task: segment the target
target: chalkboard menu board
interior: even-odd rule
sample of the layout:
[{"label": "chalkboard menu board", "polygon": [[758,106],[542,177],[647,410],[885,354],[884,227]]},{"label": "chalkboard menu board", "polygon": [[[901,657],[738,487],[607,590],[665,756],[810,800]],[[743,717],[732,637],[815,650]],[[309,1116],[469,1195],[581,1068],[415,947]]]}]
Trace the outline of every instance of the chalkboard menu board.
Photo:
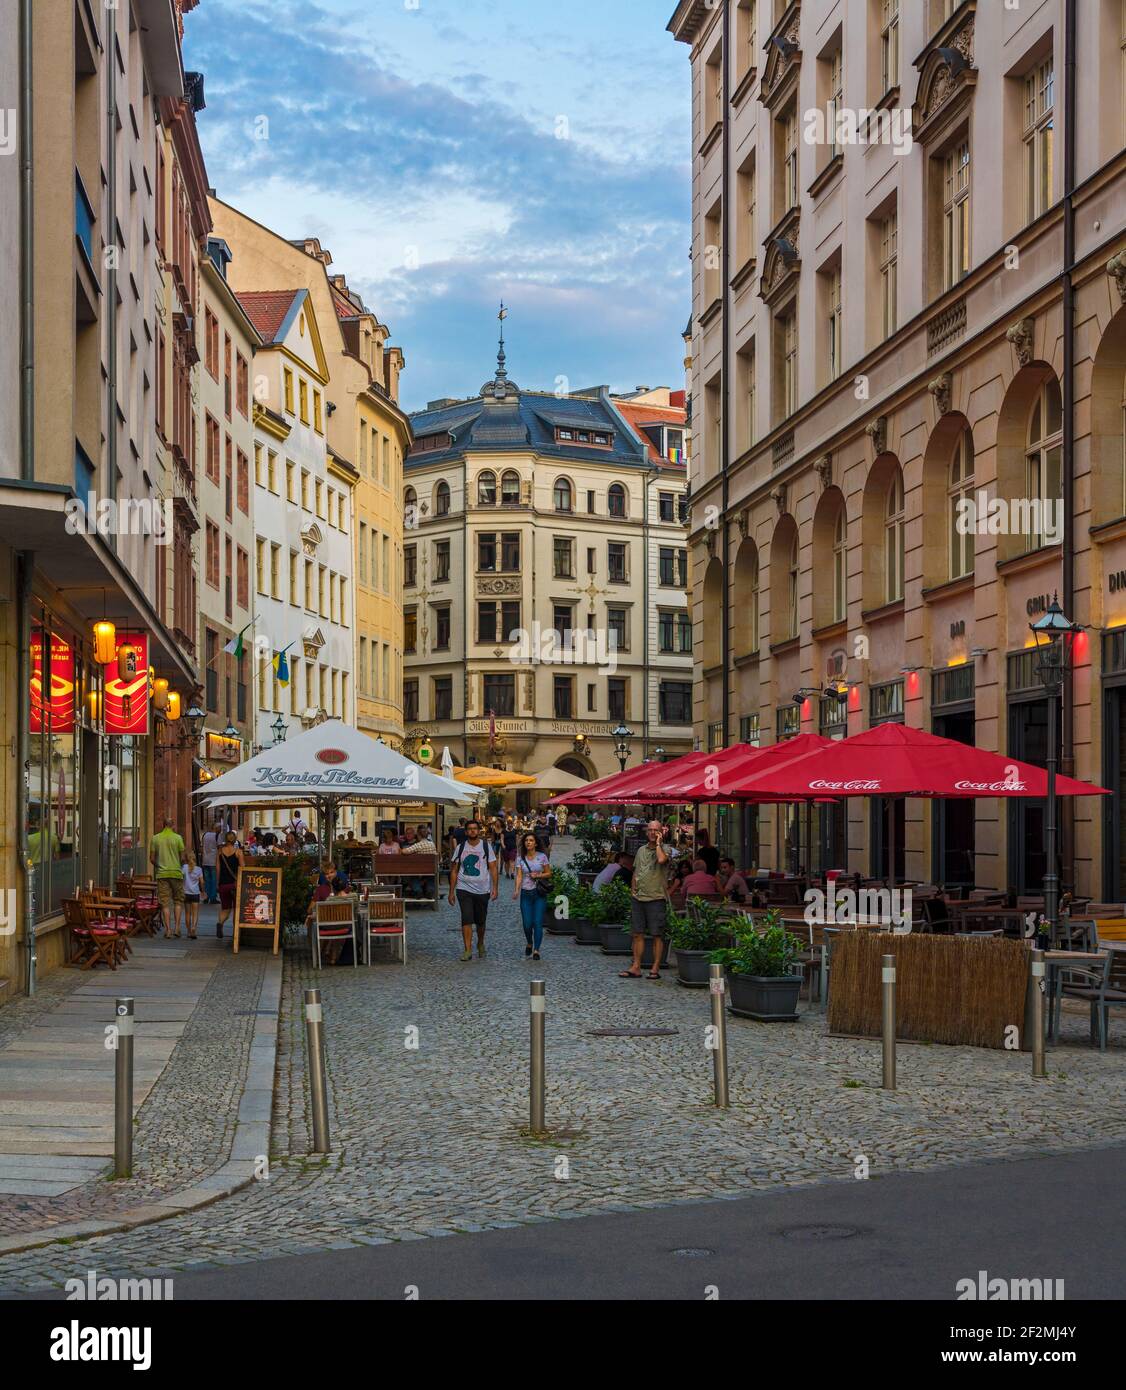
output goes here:
[{"label": "chalkboard menu board", "polygon": [[272,952],[278,954],[280,929],[283,870],[279,867],[244,867],[238,871],[235,902],[233,940],[233,952],[239,952],[240,931],[271,931],[273,935]]}]

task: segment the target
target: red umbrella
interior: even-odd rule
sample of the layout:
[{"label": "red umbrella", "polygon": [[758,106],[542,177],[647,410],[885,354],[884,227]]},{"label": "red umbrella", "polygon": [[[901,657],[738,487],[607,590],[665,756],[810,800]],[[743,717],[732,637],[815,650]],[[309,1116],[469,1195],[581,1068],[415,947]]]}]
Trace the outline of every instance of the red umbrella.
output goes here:
[{"label": "red umbrella", "polygon": [[[726,779],[719,791],[734,798],[786,797],[793,800],[829,796],[927,797],[953,799],[992,797],[1013,798],[1044,798],[1047,794],[1047,770],[969,745],[890,722],[796,758],[778,760],[756,771],[751,763],[745,774]],[[1105,788],[1057,774],[1056,793],[1066,796],[1110,794]],[[772,747],[783,750],[797,743],[797,739]]]},{"label": "red umbrella", "polygon": [[716,755],[690,753],[664,763],[651,763],[604,777],[584,787],[574,789],[549,801],[550,805],[601,805],[628,802],[647,803],[670,799],[658,795],[652,797],[640,794],[652,786],[657,786],[672,778],[677,770],[703,763]]},{"label": "red umbrella", "polygon": [[[817,734],[801,734],[787,740],[764,747],[742,744],[706,755],[695,755],[700,759],[690,767],[683,767],[667,779],[664,786],[670,800],[716,802],[740,799],[730,789],[748,775],[791,762],[802,756],[832,745],[832,741]],[[799,793],[793,796],[753,798],[768,800],[825,799],[825,795]]]}]

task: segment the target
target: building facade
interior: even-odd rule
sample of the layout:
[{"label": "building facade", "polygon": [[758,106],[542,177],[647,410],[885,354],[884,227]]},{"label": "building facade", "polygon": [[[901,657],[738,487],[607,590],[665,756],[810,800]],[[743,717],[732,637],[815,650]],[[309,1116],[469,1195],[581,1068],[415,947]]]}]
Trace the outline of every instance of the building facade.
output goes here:
[{"label": "building facade", "polygon": [[[5,738],[14,755],[0,776],[7,908],[17,931],[0,933],[0,997],[34,989],[36,978],[66,958],[61,902],[89,877],[110,883],[119,871],[145,867],[154,807],[154,714],[149,697],[149,670],[188,709],[198,679],[190,644],[158,592],[158,577],[174,532],[165,464],[158,455],[158,397],[163,387],[156,346],[165,271],[158,239],[158,151],[164,148],[167,111],[188,96],[180,45],[181,14],[193,5],[134,3],[112,7],[32,5],[23,1],[3,9],[5,68],[18,73],[15,137],[24,160],[3,159],[3,219],[20,218],[3,273],[18,277],[17,293],[5,302],[19,308],[18,391],[5,395],[0,511],[0,582],[10,601],[4,606]],[[12,406],[18,403],[19,447],[11,451]]]},{"label": "building facade", "polygon": [[[255,359],[253,451],[258,463],[253,480],[255,641],[252,677],[256,744],[266,746],[329,718],[354,723],[352,546],[355,470],[329,448],[326,431],[329,369],[311,296],[307,289],[239,292],[238,301],[262,343]],[[285,823],[285,811],[263,812],[256,822],[265,826]],[[347,811],[341,824],[351,825]]]},{"label": "building facade", "polygon": [[[1062,703],[1062,768],[1112,788],[1113,797],[1081,799],[1064,808],[1064,883],[1098,898],[1122,899],[1126,586],[1123,390],[1126,361],[1126,170],[1123,81],[1126,10],[1120,0],[1029,0],[1018,7],[949,0],[806,0],[800,3],[682,0],[668,27],[691,51],[693,91],[693,357],[692,596],[697,645],[696,735],[702,746],[781,738],[802,730],[841,735],[890,718],[1038,763],[1046,757],[1047,699],[1035,675],[1029,624],[1055,595],[1080,629]],[[1043,803],[1004,807],[988,799],[973,803],[855,803],[816,817],[825,862],[886,871],[891,818],[906,877],[1038,890],[1044,870]],[[758,856],[780,864],[789,811],[762,812]]]},{"label": "building facade", "polygon": [[258,487],[268,486],[269,454],[260,443],[256,446],[253,413],[254,356],[262,341],[226,279],[232,252],[221,238],[211,237],[201,264],[201,333],[203,345],[200,378],[200,448],[199,493],[201,526],[198,649],[202,671],[204,723],[200,753],[201,777],[212,778],[239,764],[255,742],[253,687],[256,670],[255,588],[252,570],[257,545],[252,508]]},{"label": "building facade", "polygon": [[[503,341],[496,375],[475,399],[438,401],[411,419],[415,442],[406,464],[403,500],[407,534],[404,580],[406,639],[405,720],[463,763],[495,764],[526,773],[559,767],[588,779],[617,769],[614,730],[624,723],[633,731],[631,762],[663,748],[670,754],[690,747],[689,658],[677,649],[677,610],[684,606],[685,533],[678,519],[686,481],[684,464],[669,457],[666,430],[684,427],[684,411],[641,402],[616,402],[604,387],[564,397],[522,390],[507,378]],[[664,611],[673,649],[663,651]]]}]

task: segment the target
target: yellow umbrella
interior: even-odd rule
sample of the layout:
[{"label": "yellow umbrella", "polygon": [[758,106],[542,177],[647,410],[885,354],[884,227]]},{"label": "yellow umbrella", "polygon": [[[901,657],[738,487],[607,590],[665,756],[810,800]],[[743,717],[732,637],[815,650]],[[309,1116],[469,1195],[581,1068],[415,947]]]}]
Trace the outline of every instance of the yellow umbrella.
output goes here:
[{"label": "yellow umbrella", "polygon": [[453,780],[482,788],[491,789],[530,784],[537,780],[534,776],[483,766],[456,769],[453,774]]}]

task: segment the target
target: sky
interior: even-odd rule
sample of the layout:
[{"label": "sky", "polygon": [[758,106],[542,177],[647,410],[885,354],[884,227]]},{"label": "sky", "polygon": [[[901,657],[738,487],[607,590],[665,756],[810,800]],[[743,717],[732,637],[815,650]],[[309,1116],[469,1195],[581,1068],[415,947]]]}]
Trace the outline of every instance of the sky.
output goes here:
[{"label": "sky", "polygon": [[475,395],[496,370],[498,302],[505,301],[508,375],[524,388],[684,386],[682,333],[690,314],[690,74],[688,50],[665,31],[674,0],[205,0],[186,17],[185,65],[204,73],[206,104],[198,123],[210,182],[220,197],[288,238],[316,236],[406,355],[400,402],[412,411],[439,397]]}]

